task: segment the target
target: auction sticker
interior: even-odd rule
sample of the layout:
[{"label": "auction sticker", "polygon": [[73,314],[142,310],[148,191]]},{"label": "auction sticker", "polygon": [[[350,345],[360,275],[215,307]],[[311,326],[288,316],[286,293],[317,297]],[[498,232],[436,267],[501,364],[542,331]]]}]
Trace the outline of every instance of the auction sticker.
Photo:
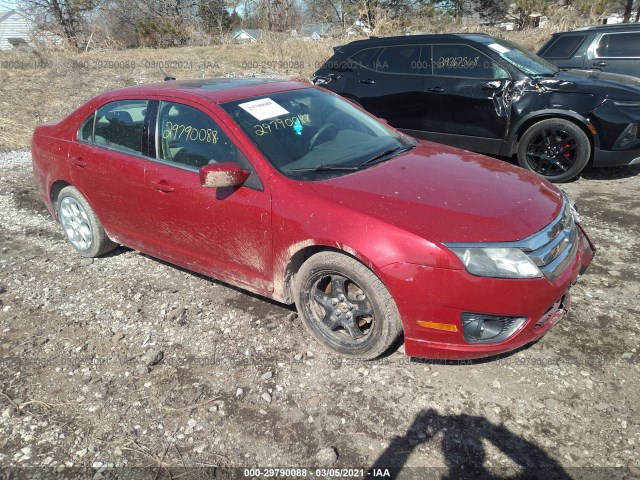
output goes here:
[{"label": "auction sticker", "polygon": [[246,111],[260,121],[289,113],[287,110],[269,98],[265,98],[240,104],[238,106]]}]

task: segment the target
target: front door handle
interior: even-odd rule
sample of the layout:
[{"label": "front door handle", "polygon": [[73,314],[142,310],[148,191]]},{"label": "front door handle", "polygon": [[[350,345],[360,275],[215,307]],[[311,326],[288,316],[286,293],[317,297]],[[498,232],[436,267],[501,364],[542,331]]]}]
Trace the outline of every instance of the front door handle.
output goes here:
[{"label": "front door handle", "polygon": [[595,62],[594,61],[593,66],[601,67],[605,67],[607,66],[607,62],[605,61],[598,61],[600,62]]},{"label": "front door handle", "polygon": [[362,79],[358,81],[363,84],[375,84],[375,81],[371,79]]},{"label": "front door handle", "polygon": [[161,192],[168,193],[172,192],[176,189],[173,187],[164,180],[161,180],[157,181],[150,181],[151,186],[155,189]]},{"label": "front door handle", "polygon": [[82,157],[74,157],[71,162],[72,164],[81,168],[83,168],[87,166],[89,164],[85,161],[84,161]]},{"label": "front door handle", "polygon": [[444,91],[445,90],[441,87],[431,87],[433,88],[429,88],[427,91],[434,93],[443,93]]}]

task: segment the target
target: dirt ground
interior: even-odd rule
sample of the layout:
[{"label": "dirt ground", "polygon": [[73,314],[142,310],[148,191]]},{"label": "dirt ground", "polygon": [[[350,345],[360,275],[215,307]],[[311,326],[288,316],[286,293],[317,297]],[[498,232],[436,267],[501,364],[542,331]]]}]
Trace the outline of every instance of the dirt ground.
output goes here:
[{"label": "dirt ground", "polygon": [[[59,472],[97,478],[183,478],[202,474],[196,467],[305,467],[307,473],[283,472],[287,478],[384,478],[385,469],[398,478],[640,478],[640,388],[638,350],[640,303],[640,166],[587,172],[580,180],[561,186],[578,201],[584,224],[599,248],[594,264],[574,287],[572,313],[539,342],[509,355],[478,362],[449,363],[411,360],[400,348],[376,362],[347,361],[327,353],[311,341],[292,308],[260,298],[124,248],[97,260],[82,259],[66,244],[59,226],[50,218],[37,194],[28,152],[9,152],[0,155],[0,478],[36,477]],[[242,470],[218,470],[244,478],[267,478],[267,474]],[[318,471],[317,467],[359,470]],[[146,467],[124,471],[107,467]]]}]

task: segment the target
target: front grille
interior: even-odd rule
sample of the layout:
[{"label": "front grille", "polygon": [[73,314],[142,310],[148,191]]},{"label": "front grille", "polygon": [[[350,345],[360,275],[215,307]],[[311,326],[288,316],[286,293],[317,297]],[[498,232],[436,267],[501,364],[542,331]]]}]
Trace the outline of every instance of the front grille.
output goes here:
[{"label": "front grille", "polygon": [[540,269],[545,276],[553,281],[560,275],[571,261],[576,251],[578,244],[577,238],[578,234],[578,228],[569,202],[565,198],[562,210],[556,219],[547,227],[519,243],[521,248]]}]

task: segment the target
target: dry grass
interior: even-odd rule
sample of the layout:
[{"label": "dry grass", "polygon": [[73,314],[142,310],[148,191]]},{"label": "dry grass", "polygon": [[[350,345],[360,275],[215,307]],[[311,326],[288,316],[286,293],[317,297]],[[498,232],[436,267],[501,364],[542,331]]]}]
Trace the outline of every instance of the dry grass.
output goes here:
[{"label": "dry grass", "polygon": [[[332,54],[332,45],[349,42],[344,38],[318,41],[303,41],[274,36],[259,44],[229,45],[159,49],[106,50],[78,54],[62,51],[0,51],[0,70],[3,80],[0,84],[0,150],[28,147],[34,127],[38,124],[62,118],[85,101],[103,91],[120,87],[163,80],[165,72],[180,79],[226,76],[264,76],[288,78],[305,81],[309,79],[314,71]],[[555,31],[573,26],[556,24],[557,27],[516,32],[507,32],[488,29],[473,29],[510,39],[534,51]],[[462,25],[449,24],[431,28],[420,28],[421,32],[451,32],[465,30]],[[393,30],[377,33],[394,34]]]}]

